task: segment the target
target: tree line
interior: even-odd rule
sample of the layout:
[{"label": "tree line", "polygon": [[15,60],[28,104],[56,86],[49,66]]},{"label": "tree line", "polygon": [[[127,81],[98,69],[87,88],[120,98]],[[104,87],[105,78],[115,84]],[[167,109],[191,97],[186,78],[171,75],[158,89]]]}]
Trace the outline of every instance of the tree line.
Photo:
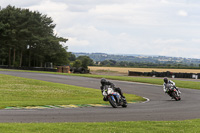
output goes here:
[{"label": "tree line", "polygon": [[70,66],[74,68],[78,68],[82,67],[83,68],[88,69],[88,66],[94,66],[94,62],[90,57],[86,56],[80,56],[76,57],[74,53],[73,55],[71,52],[69,54]]},{"label": "tree line", "polygon": [[193,64],[195,63],[187,64],[170,62],[168,63],[164,63],[156,62],[158,63],[144,62],[135,62],[121,61],[109,60],[106,60],[102,61],[97,61],[95,64],[95,65],[100,66],[104,66],[125,67],[135,67],[150,68],[176,68],[180,69],[178,68],[192,69],[190,68],[194,69],[198,69],[200,68],[200,64]]},{"label": "tree line", "polygon": [[26,9],[17,8],[10,5],[0,10],[0,64],[5,65],[19,67],[25,66],[28,67],[43,67],[46,63],[50,62],[54,64],[54,65],[58,65],[69,64],[69,55],[67,51],[67,47],[65,47],[61,44],[67,41],[67,39],[62,37],[58,37],[54,32],[54,27],[55,29],[56,24],[54,24],[52,18],[42,14],[37,11],[33,11]]}]

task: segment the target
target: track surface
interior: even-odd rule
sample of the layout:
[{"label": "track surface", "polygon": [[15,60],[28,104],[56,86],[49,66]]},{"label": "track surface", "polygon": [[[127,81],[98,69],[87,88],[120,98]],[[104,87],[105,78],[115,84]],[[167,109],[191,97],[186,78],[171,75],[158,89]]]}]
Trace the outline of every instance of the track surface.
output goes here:
[{"label": "track surface", "polygon": [[[118,121],[131,121],[146,120],[157,121],[180,120],[200,118],[200,90],[184,89],[180,89],[182,93],[182,101],[177,101],[171,100],[171,98],[164,93],[161,86],[120,81],[111,81],[117,86],[121,88],[124,93],[135,94],[141,96],[146,97],[150,99],[150,101],[145,103],[129,104],[127,108],[115,108],[115,109],[110,106],[106,107],[94,107],[76,108],[54,109],[34,109],[28,110],[24,109],[10,110],[0,110],[0,122],[95,122]],[[72,76],[68,76],[48,74],[35,73],[21,72],[14,72],[0,71],[0,74],[4,74],[16,76],[41,80],[52,82],[67,84],[86,87],[97,89],[99,89],[100,84],[99,79]]]}]

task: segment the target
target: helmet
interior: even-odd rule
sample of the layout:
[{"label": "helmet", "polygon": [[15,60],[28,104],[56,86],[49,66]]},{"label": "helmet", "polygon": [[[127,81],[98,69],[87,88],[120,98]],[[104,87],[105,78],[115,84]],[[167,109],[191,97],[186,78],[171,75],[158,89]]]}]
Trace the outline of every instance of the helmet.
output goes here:
[{"label": "helmet", "polygon": [[107,82],[105,78],[102,78],[101,81],[102,86],[103,85]]},{"label": "helmet", "polygon": [[168,78],[167,77],[163,77],[165,78],[163,79],[166,84],[168,83]]}]

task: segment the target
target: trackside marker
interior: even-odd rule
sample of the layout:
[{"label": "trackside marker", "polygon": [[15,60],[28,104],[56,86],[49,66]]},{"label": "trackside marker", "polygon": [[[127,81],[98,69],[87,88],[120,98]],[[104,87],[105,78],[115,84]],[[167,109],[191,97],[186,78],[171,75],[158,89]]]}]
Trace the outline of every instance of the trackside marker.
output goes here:
[{"label": "trackside marker", "polygon": [[[33,106],[19,107],[7,107],[3,109],[51,109],[55,108],[53,109],[58,108],[75,108],[90,107],[104,107],[110,105],[108,104],[86,104],[80,105],[82,104],[75,105],[72,104],[68,105],[51,105],[37,106]],[[146,101],[141,103],[146,103],[150,101],[151,100],[145,97],[142,98],[146,99]],[[128,102],[129,104],[138,103],[137,101],[131,101],[133,102]]]},{"label": "trackside marker", "polygon": [[146,103],[150,101],[150,99],[145,97],[142,97],[147,100],[141,103]]}]

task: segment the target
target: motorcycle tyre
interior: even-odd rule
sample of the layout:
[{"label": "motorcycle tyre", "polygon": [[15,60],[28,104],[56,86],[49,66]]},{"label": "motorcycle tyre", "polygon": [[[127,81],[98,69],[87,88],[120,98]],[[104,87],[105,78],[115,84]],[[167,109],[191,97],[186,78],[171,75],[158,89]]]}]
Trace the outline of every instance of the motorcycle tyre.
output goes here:
[{"label": "motorcycle tyre", "polygon": [[[109,102],[113,108],[117,108],[117,103],[116,102],[112,100],[111,96],[109,96],[108,99]],[[113,95],[113,97],[114,97],[114,96]]]},{"label": "motorcycle tyre", "polygon": [[177,92],[172,92],[172,97],[177,101],[181,100],[180,99],[179,95],[178,97],[176,93]]}]

